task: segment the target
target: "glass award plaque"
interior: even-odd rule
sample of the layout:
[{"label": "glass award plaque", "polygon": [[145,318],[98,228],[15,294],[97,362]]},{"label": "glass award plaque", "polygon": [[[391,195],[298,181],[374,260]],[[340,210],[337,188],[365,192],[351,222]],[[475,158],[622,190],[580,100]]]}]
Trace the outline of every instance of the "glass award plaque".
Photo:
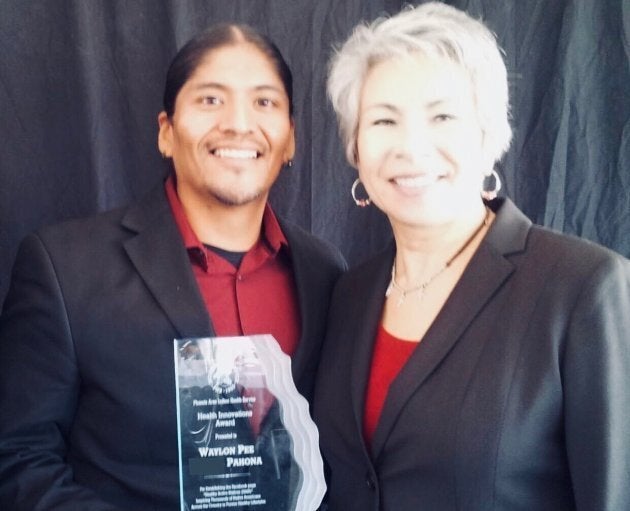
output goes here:
[{"label": "glass award plaque", "polygon": [[221,509],[264,511],[315,511],[320,504],[326,488],[316,426],[311,419],[307,402],[298,392],[292,379],[290,357],[283,353],[272,335],[176,339],[174,345],[178,428],[181,511]]}]

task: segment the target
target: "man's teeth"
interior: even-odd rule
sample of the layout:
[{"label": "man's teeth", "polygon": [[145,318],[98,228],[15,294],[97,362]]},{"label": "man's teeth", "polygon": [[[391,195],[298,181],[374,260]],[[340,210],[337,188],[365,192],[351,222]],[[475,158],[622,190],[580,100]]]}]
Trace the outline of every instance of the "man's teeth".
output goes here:
[{"label": "man's teeth", "polygon": [[409,188],[417,188],[431,184],[437,181],[438,177],[436,176],[422,175],[424,176],[407,177],[403,177],[395,178],[394,181],[398,186]]},{"label": "man's teeth", "polygon": [[248,159],[255,159],[257,156],[257,151],[253,150],[243,149],[239,149],[221,148],[213,151],[213,153],[216,157],[223,158]]}]

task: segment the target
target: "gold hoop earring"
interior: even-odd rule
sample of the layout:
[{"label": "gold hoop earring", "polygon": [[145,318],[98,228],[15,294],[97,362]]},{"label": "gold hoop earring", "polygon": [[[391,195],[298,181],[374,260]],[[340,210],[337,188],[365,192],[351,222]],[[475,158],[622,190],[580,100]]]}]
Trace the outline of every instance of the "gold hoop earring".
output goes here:
[{"label": "gold hoop earring", "polygon": [[371,201],[369,197],[363,199],[357,198],[356,194],[356,190],[358,186],[361,182],[359,178],[357,178],[353,183],[353,184],[351,188],[351,195],[355,203],[358,207],[366,207],[370,205]]},{"label": "gold hoop earring", "polygon": [[496,198],[498,194],[502,187],[502,183],[499,174],[493,168],[490,175],[484,177],[484,184],[487,179],[493,178],[494,184],[494,188],[490,189],[486,189],[482,187],[481,195],[483,199],[488,200],[492,200]]}]

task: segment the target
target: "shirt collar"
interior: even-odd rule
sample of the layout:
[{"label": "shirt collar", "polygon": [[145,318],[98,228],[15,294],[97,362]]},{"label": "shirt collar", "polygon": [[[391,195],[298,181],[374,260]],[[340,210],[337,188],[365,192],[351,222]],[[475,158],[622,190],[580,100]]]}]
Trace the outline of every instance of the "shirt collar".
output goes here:
[{"label": "shirt collar", "polygon": [[[171,174],[167,179],[165,183],[165,192],[175,220],[176,224],[181,235],[185,246],[189,253],[193,255],[194,261],[201,265],[207,272],[208,266],[208,262],[205,248],[196,235],[189,223],[182,205],[177,194],[175,174]],[[262,238],[274,256],[283,248],[288,248],[288,242],[270,205],[267,203],[263,214],[262,225]]]}]

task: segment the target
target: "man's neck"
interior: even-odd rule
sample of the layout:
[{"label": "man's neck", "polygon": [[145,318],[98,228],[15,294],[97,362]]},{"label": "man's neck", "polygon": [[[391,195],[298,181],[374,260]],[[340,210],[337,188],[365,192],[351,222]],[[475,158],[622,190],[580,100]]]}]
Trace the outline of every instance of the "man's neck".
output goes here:
[{"label": "man's neck", "polygon": [[243,205],[237,206],[231,206],[218,203],[201,203],[180,196],[180,200],[187,219],[196,236],[202,243],[226,250],[238,252],[244,252],[250,249],[258,240],[260,236],[263,216],[266,202],[266,198]]}]

